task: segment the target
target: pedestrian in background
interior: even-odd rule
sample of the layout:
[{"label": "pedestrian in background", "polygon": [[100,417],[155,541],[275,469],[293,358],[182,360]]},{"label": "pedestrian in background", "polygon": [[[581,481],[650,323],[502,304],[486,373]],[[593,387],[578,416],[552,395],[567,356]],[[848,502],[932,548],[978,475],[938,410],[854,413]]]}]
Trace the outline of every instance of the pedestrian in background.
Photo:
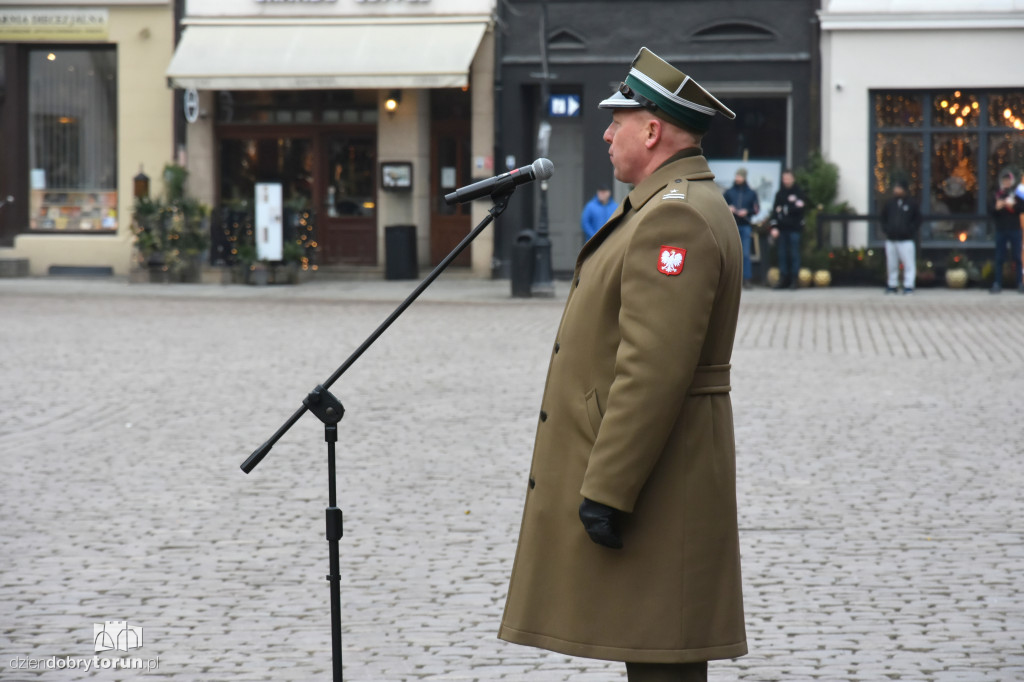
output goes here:
[{"label": "pedestrian in background", "polygon": [[1018,292],[1023,293],[1021,253],[1022,247],[1022,226],[1024,219],[1024,200],[1018,199],[1015,193],[1015,175],[1010,169],[1004,169],[1000,174],[1000,186],[994,194],[994,199],[990,206],[990,213],[994,216],[995,230],[995,258],[994,281],[990,293],[1000,293],[1002,289],[1003,271],[1008,249],[1015,276],[1015,282]]},{"label": "pedestrian in background", "polygon": [[782,172],[782,186],[775,196],[771,220],[771,236],[776,239],[777,247],[780,279],[775,288],[780,289],[790,288],[795,289],[799,288],[799,281],[798,277],[801,263],[801,244],[806,201],[803,191],[797,184],[792,170],[787,169]]},{"label": "pedestrian in background", "polygon": [[584,243],[590,239],[608,220],[618,207],[617,202],[611,198],[611,189],[606,186],[599,186],[595,195],[588,201],[583,210],[581,218],[581,224],[584,237]]},{"label": "pedestrian in background", "polygon": [[739,168],[736,172],[733,185],[725,193],[725,198],[734,217],[741,239],[743,254],[743,287],[748,289],[752,287],[751,242],[752,238],[752,226],[751,221],[761,210],[756,192],[747,183],[747,169]]},{"label": "pedestrian in background", "polygon": [[643,47],[617,94],[599,104],[614,113],[605,134],[616,179],[635,186],[606,226],[581,249],[551,357],[527,488],[520,535],[499,638],[570,655],[625,662],[629,681],[707,681],[707,660],[739,657],[747,652],[742,601],[735,482],[735,447],[729,375],[742,283],[742,249],[734,221],[699,146],[716,112],[734,119],[734,114],[703,87]]},{"label": "pedestrian in background", "polygon": [[894,185],[891,198],[885,203],[879,215],[880,225],[886,239],[887,284],[886,293],[897,293],[899,284],[899,266],[903,265],[903,294],[912,294],[916,278],[915,242],[922,220],[918,204],[908,195],[908,184],[900,179]]}]

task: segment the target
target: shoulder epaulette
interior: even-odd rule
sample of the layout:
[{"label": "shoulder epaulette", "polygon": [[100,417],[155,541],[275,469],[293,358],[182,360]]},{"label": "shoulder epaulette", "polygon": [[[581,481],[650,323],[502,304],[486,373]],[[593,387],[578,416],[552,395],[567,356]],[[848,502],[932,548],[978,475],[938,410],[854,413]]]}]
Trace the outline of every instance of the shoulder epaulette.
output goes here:
[{"label": "shoulder epaulette", "polygon": [[687,195],[688,183],[687,179],[683,178],[678,178],[666,185],[666,190],[661,197],[662,200],[687,201],[688,199]]}]

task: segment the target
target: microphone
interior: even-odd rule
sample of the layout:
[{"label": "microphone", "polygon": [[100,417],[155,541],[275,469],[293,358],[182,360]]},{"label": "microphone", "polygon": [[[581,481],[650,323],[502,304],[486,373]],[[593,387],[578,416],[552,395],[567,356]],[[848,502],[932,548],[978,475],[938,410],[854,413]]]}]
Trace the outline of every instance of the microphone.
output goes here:
[{"label": "microphone", "polygon": [[516,186],[537,180],[548,180],[553,174],[553,163],[545,158],[539,158],[530,165],[519,168],[500,175],[473,183],[448,194],[444,198],[448,205],[467,202],[496,193],[499,189],[511,191]]}]

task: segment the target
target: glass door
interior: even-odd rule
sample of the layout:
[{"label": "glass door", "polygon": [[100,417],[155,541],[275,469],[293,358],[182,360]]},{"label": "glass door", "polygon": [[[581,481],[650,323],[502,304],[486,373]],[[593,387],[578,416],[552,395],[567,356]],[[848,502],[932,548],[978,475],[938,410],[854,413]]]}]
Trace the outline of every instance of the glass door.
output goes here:
[{"label": "glass door", "polygon": [[[471,230],[470,203],[449,206],[444,199],[444,195],[470,183],[470,143],[467,124],[460,122],[434,122],[432,129],[431,211],[430,240],[431,263],[436,265],[448,255]],[[471,245],[451,263],[456,266],[471,266]]]},{"label": "glass door", "polygon": [[317,182],[317,217],[322,263],[329,264],[377,265],[376,188],[376,141],[373,134],[332,132],[321,134],[319,147],[321,159]]}]

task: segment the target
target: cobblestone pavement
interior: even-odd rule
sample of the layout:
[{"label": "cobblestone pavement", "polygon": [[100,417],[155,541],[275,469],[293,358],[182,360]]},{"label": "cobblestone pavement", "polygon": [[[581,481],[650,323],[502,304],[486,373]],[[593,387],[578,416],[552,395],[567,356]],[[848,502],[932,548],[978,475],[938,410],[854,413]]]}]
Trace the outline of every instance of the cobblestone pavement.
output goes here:
[{"label": "cobblestone pavement", "polygon": [[[404,282],[320,282],[291,287],[168,286],[44,279],[0,281],[0,680],[126,680],[147,677],[181,680],[321,680],[330,678],[330,623],[323,517],[327,493],[322,425],[306,415],[249,476],[238,466],[381,321],[413,284]],[[711,680],[820,680],[1007,681],[1024,679],[1024,532],[1021,527],[1024,295],[938,290],[888,298],[872,288],[746,293],[734,360],[740,512],[749,656],[711,663]],[[347,407],[339,445],[339,504],[346,516],[341,544],[345,679],[350,680],[624,680],[622,665],[567,657],[499,642],[495,637],[511,566],[544,373],[565,289],[552,300],[512,300],[506,283],[443,278],[332,388]],[[93,623],[122,619],[144,629],[144,647],[119,654],[146,663],[151,670],[45,669],[93,662]]]}]

